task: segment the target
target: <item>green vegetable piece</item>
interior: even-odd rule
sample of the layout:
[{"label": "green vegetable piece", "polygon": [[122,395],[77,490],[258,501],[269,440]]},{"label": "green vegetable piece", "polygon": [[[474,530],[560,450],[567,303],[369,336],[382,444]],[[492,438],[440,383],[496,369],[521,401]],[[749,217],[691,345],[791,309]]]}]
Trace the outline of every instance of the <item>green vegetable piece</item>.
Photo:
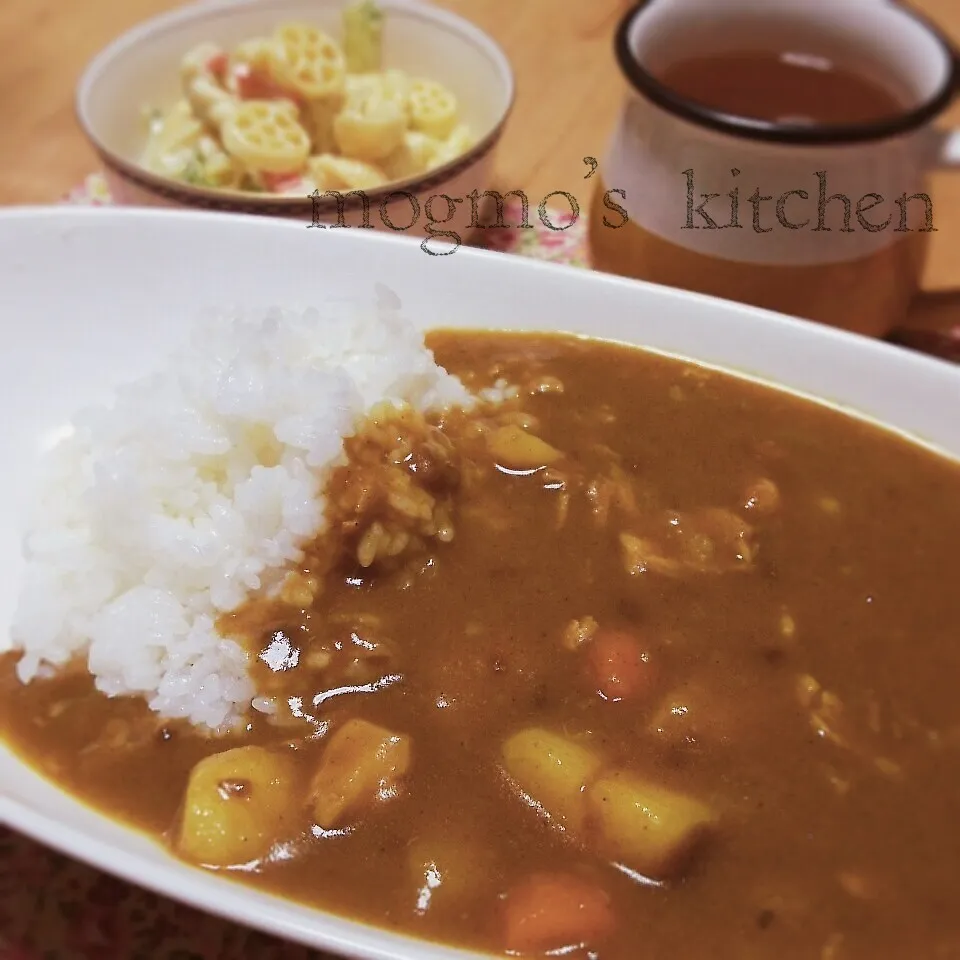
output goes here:
[{"label": "green vegetable piece", "polygon": [[343,14],[343,49],[348,73],[374,73],[382,70],[382,35],[384,16],[374,0],[354,0],[345,7]]}]

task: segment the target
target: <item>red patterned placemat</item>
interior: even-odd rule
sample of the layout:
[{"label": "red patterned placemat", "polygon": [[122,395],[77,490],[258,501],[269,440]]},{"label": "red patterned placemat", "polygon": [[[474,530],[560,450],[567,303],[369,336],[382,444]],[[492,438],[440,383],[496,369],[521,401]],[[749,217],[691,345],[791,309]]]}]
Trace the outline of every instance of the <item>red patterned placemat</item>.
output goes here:
[{"label": "red patterned placemat", "polygon": [[330,956],[249,930],[157,896],[72,860],[0,827],[0,960],[247,960],[330,960]]},{"label": "red patterned placemat", "polygon": [[[531,229],[518,229],[509,227],[502,229],[488,227],[471,238],[470,244],[483,248],[585,267],[589,266],[585,221],[582,216],[574,217],[569,211],[549,210],[546,218],[554,227],[547,227],[539,217],[530,217]],[[65,197],[65,203],[99,206],[112,204],[108,188],[101,174],[92,174]],[[515,199],[504,203],[504,220],[509,223],[519,223],[523,212],[520,205]]]}]

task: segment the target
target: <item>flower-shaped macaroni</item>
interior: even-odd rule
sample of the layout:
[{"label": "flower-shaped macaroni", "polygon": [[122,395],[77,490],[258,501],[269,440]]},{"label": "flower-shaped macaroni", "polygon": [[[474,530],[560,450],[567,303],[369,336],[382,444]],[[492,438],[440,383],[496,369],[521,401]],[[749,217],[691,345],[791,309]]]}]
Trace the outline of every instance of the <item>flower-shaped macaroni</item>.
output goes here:
[{"label": "flower-shaped macaroni", "polygon": [[333,133],[339,151],[346,156],[370,162],[381,161],[395,151],[401,144],[408,125],[405,101],[381,82],[372,82],[356,86],[350,91],[343,109],[333,120]]},{"label": "flower-shaped macaroni", "polygon": [[458,106],[455,96],[443,85],[432,80],[418,79],[409,84],[409,106],[411,126],[416,130],[442,140],[449,136],[457,123],[458,115]]},{"label": "flower-shaped macaroni", "polygon": [[442,142],[434,156],[432,166],[436,167],[451,162],[466,153],[474,145],[474,140],[467,125],[458,125],[446,140]]},{"label": "flower-shaped macaroni", "polygon": [[331,154],[323,154],[309,158],[308,165],[312,181],[320,190],[354,190],[375,189],[387,182],[387,177],[379,168],[372,164]]},{"label": "flower-shaped macaroni", "polygon": [[346,72],[346,65],[342,50],[334,40],[317,27],[308,24],[286,23],[277,28],[270,46],[270,58],[272,70],[279,81],[293,89],[307,100],[322,100],[339,97],[343,91]]},{"label": "flower-shaped macaroni", "polygon": [[384,171],[391,180],[400,180],[420,174],[434,166],[436,157],[444,146],[441,142],[425,134],[415,131],[406,131],[400,145],[382,164]]},{"label": "flower-shaped macaroni", "polygon": [[272,173],[293,174],[302,169],[310,153],[310,138],[298,121],[296,108],[287,101],[248,100],[241,103],[220,129],[225,150],[250,169]]}]

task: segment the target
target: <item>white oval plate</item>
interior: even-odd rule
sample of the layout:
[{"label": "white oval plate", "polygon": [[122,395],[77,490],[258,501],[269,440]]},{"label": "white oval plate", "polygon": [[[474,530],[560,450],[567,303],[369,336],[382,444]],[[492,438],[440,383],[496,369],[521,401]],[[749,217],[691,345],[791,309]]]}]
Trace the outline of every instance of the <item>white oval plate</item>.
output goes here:
[{"label": "white oval plate", "polygon": [[[105,397],[116,384],[150,371],[156,357],[181,342],[200,307],[320,303],[326,297],[371,297],[375,282],[386,284],[400,296],[406,313],[419,325],[565,331],[621,340],[739,371],[851,408],[960,457],[960,369],[867,339],[710,298],[504,254],[462,248],[448,257],[427,256],[415,240],[365,231],[305,229],[305,225],[254,217],[128,209],[20,208],[0,212],[0,295],[3,329],[0,374],[5,410],[0,433],[0,624],[10,622],[21,572],[20,523],[31,489],[36,456],[80,406]],[[472,955],[399,936],[290,903],[179,863],[154,842],[71,799],[0,747],[0,823],[108,872],[204,910],[295,941],[364,960],[462,960]]]}]

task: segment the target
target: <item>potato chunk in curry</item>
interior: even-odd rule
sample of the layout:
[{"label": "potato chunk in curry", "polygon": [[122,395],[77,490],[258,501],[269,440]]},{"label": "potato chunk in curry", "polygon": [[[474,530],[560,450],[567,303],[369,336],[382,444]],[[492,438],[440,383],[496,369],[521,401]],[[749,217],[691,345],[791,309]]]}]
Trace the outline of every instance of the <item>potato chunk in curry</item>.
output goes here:
[{"label": "potato chunk in curry", "polygon": [[242,746],[206,757],[195,766],[188,782],[182,815],[176,838],[176,848],[181,855],[194,862],[215,866],[240,865],[266,857],[279,836],[293,836],[300,828],[301,790],[293,757],[259,746]]},{"label": "potato chunk in curry", "polygon": [[676,876],[686,865],[687,859],[717,821],[717,816],[708,806],[698,800],[655,784],[623,771],[616,771],[595,782],[588,792],[589,811],[602,837],[599,846],[614,859],[648,877],[660,880]]},{"label": "potato chunk in curry", "polygon": [[585,788],[598,773],[603,761],[588,748],[545,729],[531,728],[520,731],[506,741],[502,750],[505,769],[525,793],[559,824],[574,832],[582,830],[586,813]]},{"label": "potato chunk in curry", "polygon": [[347,818],[366,806],[395,796],[412,761],[411,739],[359,718],[349,720],[333,734],[325,750],[320,764],[312,780],[310,789],[311,807],[315,823],[324,829],[333,829],[342,825]]},{"label": "potato chunk in curry", "polygon": [[686,865],[689,856],[715,825],[719,817],[706,803],[622,770],[608,768],[602,755],[570,738],[542,729],[530,727],[510,737],[503,746],[504,767],[525,794],[585,846],[648,877],[659,880],[678,875]]}]

